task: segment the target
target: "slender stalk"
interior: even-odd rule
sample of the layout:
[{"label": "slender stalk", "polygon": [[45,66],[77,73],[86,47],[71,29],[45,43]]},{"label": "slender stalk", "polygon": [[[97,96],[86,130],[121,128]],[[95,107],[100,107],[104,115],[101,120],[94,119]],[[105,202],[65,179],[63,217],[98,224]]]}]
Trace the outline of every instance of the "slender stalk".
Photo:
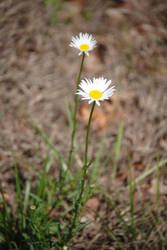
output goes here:
[{"label": "slender stalk", "polygon": [[130,210],[131,224],[131,232],[133,237],[135,238],[136,236],[136,231],[135,227],[134,214],[135,213],[134,208],[134,185],[132,179],[132,162],[130,158],[130,176],[129,191],[130,206]]},{"label": "slender stalk", "polygon": [[96,102],[94,100],[91,111],[89,118],[87,130],[86,138],[85,147],[84,162],[84,166],[87,166],[87,161],[88,147],[88,142],[90,130],[90,126],[92,118],[93,113],[95,106]]},{"label": "slender stalk", "polygon": [[160,201],[160,173],[159,164],[159,160],[157,160],[157,164],[156,175],[156,198],[157,206],[159,209]]},{"label": "slender stalk", "polygon": [[[71,144],[69,154],[68,162],[68,166],[69,168],[71,167],[72,159],[74,148],[74,143],[76,131],[76,119],[78,107],[79,99],[78,95],[75,95],[75,104],[73,118],[73,125],[71,137]],[[77,91],[80,81],[81,77],[82,69],[83,71],[83,66],[85,55],[85,53],[83,53],[81,63],[79,72],[76,84],[76,91]]]},{"label": "slender stalk", "polygon": [[96,103],[94,101],[92,107],[90,114],[88,124],[86,137],[85,146],[84,161],[84,163],[82,171],[82,177],[81,181],[80,194],[80,200],[81,202],[83,191],[84,191],[84,187],[86,178],[86,174],[88,167],[89,166],[87,162],[88,150],[88,142],[90,130],[90,126],[92,118],[93,113],[95,106]]},{"label": "slender stalk", "polygon": [[66,236],[66,242],[69,241],[72,235],[72,231],[76,224],[76,220],[78,216],[80,206],[82,201],[82,197],[84,190],[86,178],[87,170],[89,166],[88,161],[88,144],[89,138],[90,128],[92,117],[96,102],[93,102],[92,108],[90,114],[88,124],[86,136],[85,147],[84,160],[84,164],[82,170],[82,174],[80,183],[79,188],[79,192],[74,202],[74,211],[73,215],[72,220],[69,226],[67,235]]}]

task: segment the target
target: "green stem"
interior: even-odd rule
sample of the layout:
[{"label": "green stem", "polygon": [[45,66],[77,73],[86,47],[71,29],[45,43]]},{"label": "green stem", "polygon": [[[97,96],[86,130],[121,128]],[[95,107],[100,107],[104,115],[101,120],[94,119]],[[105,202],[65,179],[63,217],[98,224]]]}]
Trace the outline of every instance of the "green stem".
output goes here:
[{"label": "green stem", "polygon": [[[69,169],[71,166],[72,161],[72,157],[74,149],[74,142],[76,131],[76,120],[78,107],[79,99],[78,95],[75,95],[75,104],[73,118],[73,125],[71,137],[71,144],[69,153],[68,164]],[[83,69],[83,65],[85,56],[85,52],[84,54],[83,52],[82,59],[79,72],[76,85],[76,92],[77,90],[80,82],[81,76],[82,71]]]},{"label": "green stem", "polygon": [[87,161],[88,147],[88,142],[90,130],[90,126],[92,118],[93,113],[95,106],[96,102],[94,100],[91,111],[89,118],[87,130],[86,138],[85,147],[84,162],[84,166],[87,166]]},{"label": "green stem", "polygon": [[96,102],[93,102],[92,108],[90,114],[88,124],[86,137],[85,146],[84,161],[84,163],[82,171],[82,176],[81,183],[80,192],[79,199],[79,203],[81,202],[82,196],[84,189],[85,182],[86,178],[86,175],[88,167],[89,166],[87,162],[88,154],[88,142],[89,138],[90,128],[92,117]]},{"label": "green stem", "polygon": [[93,102],[92,108],[90,114],[88,124],[86,137],[85,146],[84,160],[84,164],[82,170],[82,175],[80,183],[80,188],[79,193],[74,202],[74,212],[71,223],[70,224],[68,230],[68,232],[66,236],[66,241],[67,243],[70,239],[72,235],[72,231],[74,227],[75,229],[76,221],[78,216],[80,205],[81,205],[82,197],[84,190],[86,178],[87,170],[89,166],[88,162],[87,164],[88,152],[88,142],[89,138],[90,128],[92,117],[96,102]]}]

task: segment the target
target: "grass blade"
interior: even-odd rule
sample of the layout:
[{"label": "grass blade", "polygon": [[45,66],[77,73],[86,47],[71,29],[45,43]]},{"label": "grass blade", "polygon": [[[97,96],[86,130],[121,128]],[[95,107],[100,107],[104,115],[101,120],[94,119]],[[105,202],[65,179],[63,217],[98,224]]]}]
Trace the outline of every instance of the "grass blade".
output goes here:
[{"label": "grass blade", "polygon": [[19,180],[18,169],[17,164],[15,164],[15,170],[16,184],[17,197],[18,201],[19,208],[22,210],[23,206],[22,198],[21,191],[20,178]]},{"label": "grass blade", "polygon": [[44,132],[41,128],[38,128],[40,127],[36,125],[38,124],[32,123],[30,124],[34,129],[42,138],[54,152],[54,154],[59,161],[59,162],[61,161],[66,165],[65,161],[63,159],[59,153],[54,145],[54,143],[53,145],[49,138]]},{"label": "grass blade", "polygon": [[4,225],[5,223],[6,217],[9,222],[10,220],[10,215],[7,204],[4,194],[3,189],[0,183],[0,192],[2,196],[2,201],[4,210],[3,208],[3,216],[2,217],[4,221]]},{"label": "grass blade", "polygon": [[73,112],[72,114],[71,106],[67,98],[66,99],[66,103],[67,115],[69,123],[70,129],[72,132],[73,124]]},{"label": "grass blade", "polygon": [[131,232],[132,234],[134,238],[136,234],[134,219],[134,185],[132,181],[132,163],[130,159],[129,169],[130,167],[130,174],[129,193],[130,209],[131,226]]},{"label": "grass blade", "polygon": [[54,157],[52,157],[54,156],[50,157],[49,152],[48,150],[47,154],[44,164],[43,172],[42,173],[38,186],[37,192],[37,196],[41,198],[44,196],[44,191],[46,183],[46,177],[47,173],[49,170],[52,164],[53,160]]},{"label": "grass blade", "polygon": [[103,135],[100,144],[99,142],[99,146],[95,161],[93,165],[93,168],[90,175],[90,184],[93,184],[97,178],[97,175],[96,175],[100,160],[100,159],[104,145],[107,133],[106,134],[106,130]]},{"label": "grass blade", "polygon": [[[141,181],[148,176],[154,172],[157,171],[157,164],[153,166],[153,167],[146,171],[138,177],[133,181],[132,180],[132,185],[136,184]],[[165,160],[160,161],[158,165],[158,169],[159,169],[165,165],[167,164],[167,159],[163,159]],[[129,185],[128,186],[129,188]]]},{"label": "grass blade", "polygon": [[116,142],[115,147],[114,161],[113,172],[112,176],[115,177],[117,172],[118,163],[120,151],[122,139],[123,133],[123,124],[121,123],[119,128]]},{"label": "grass blade", "polygon": [[160,198],[160,173],[159,164],[159,160],[157,160],[157,162],[156,167],[157,165],[156,174],[156,199],[157,205],[159,208]]},{"label": "grass blade", "polygon": [[28,179],[26,183],[25,194],[24,202],[23,205],[23,209],[25,215],[27,208],[30,194],[31,184],[30,179]]}]

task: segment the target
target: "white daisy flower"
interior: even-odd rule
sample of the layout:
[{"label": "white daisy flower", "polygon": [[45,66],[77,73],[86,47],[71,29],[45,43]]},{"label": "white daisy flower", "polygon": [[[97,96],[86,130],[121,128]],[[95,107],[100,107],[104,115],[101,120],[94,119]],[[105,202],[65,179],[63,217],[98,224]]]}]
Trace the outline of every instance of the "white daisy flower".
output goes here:
[{"label": "white daisy flower", "polygon": [[84,33],[80,33],[79,36],[73,37],[72,38],[72,42],[68,45],[71,47],[78,48],[76,49],[80,50],[79,54],[80,56],[83,52],[84,53],[88,56],[89,56],[89,51],[93,50],[96,46],[96,40],[92,37],[94,36],[87,34],[89,33],[82,34]]},{"label": "white daisy flower", "polygon": [[80,95],[82,96],[82,100],[89,100],[89,104],[95,101],[97,105],[101,106],[100,105],[100,101],[102,101],[108,99],[112,96],[114,91],[115,91],[115,86],[113,86],[110,88],[108,88],[109,86],[112,82],[111,80],[108,80],[102,77],[98,78],[93,78],[93,80],[85,78],[84,81],[83,79],[79,85],[79,88],[76,94]]}]

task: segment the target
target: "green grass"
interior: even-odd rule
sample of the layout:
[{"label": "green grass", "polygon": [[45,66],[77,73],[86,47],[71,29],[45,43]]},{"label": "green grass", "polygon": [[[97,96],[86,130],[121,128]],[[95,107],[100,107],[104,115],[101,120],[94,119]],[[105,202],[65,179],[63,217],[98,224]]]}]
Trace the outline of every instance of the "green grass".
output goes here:
[{"label": "green grass", "polygon": [[[72,240],[92,221],[89,220],[84,223],[80,222],[78,215],[75,223],[70,234],[73,213],[76,208],[77,201],[80,190],[80,182],[81,166],[77,166],[72,174],[66,163],[48,137],[40,127],[31,122],[31,127],[38,133],[46,144],[48,148],[45,159],[42,172],[39,174],[39,178],[36,183],[36,187],[32,189],[31,176],[27,179],[24,188],[18,173],[18,165],[16,161],[15,166],[16,192],[17,202],[15,214],[12,213],[5,198],[2,186],[1,189],[1,201],[2,207],[0,215],[0,238],[1,242],[0,249],[17,249],[21,250],[28,249],[63,249],[64,246],[72,247],[77,242]],[[123,125],[121,124],[118,130],[117,138],[115,144],[106,156],[102,164],[101,163],[105,141],[107,137],[107,130],[105,131],[99,144],[99,148],[94,160],[88,161],[91,167],[89,175],[87,180],[79,210],[79,215],[85,204],[92,196],[95,192],[101,194],[107,205],[115,215],[117,228],[111,227],[96,210],[94,212],[101,222],[104,227],[106,232],[112,240],[114,245],[121,249],[125,249],[125,243],[127,240],[132,248],[136,245],[149,244],[154,248],[159,246],[160,242],[163,247],[167,246],[166,239],[163,232],[157,228],[161,228],[162,218],[160,214],[160,169],[167,164],[167,159],[162,160],[158,160],[156,165],[144,172],[134,180],[132,177],[132,162],[129,163],[129,183],[127,187],[129,191],[129,209],[127,209],[127,204],[123,204],[118,195],[116,200],[113,198],[96,182],[97,176],[100,177],[105,169],[106,164],[108,164],[112,153],[114,157],[114,169],[112,174],[112,178],[116,178],[117,168],[120,152],[123,130]],[[153,213],[149,204],[144,208],[142,217],[138,218],[136,214],[134,195],[139,183],[144,181],[148,176],[155,173],[156,175],[156,190],[157,214]],[[50,176],[49,173],[56,158],[58,162],[58,173],[57,177]],[[159,242],[149,243],[154,233]],[[120,238],[119,234],[116,229],[121,232],[123,238]],[[71,111],[69,111],[69,122],[70,124]],[[141,237],[146,243],[142,243]],[[122,209],[127,211],[123,214]],[[114,190],[111,192],[114,194]]]},{"label": "green grass", "polygon": [[[41,137],[48,146],[44,163],[43,169],[36,184],[36,187],[32,189],[31,178],[27,179],[24,189],[22,189],[23,184],[18,173],[18,163],[15,164],[15,170],[17,206],[14,214],[10,211],[1,186],[1,201],[2,207],[0,215],[0,237],[1,243],[0,247],[6,249],[63,249],[63,246],[74,246],[73,238],[91,222],[89,219],[86,223],[81,223],[78,216],[75,225],[70,234],[69,232],[72,222],[71,218],[76,206],[78,197],[80,190],[80,176],[81,166],[78,166],[72,175],[70,168],[68,169],[66,163],[48,137],[38,126],[31,123],[32,127]],[[132,165],[130,161],[129,166],[130,172],[128,188],[129,192],[129,208],[126,213],[122,213],[122,209],[124,205],[119,197],[117,197],[118,201],[112,199],[102,187],[102,186],[96,183],[96,177],[103,173],[106,165],[111,157],[111,153],[115,153],[114,162],[115,170],[117,170],[118,161],[119,157],[123,130],[123,125],[121,124],[118,130],[118,134],[115,146],[110,150],[102,165],[101,160],[104,144],[107,137],[107,131],[105,131],[100,142],[98,151],[94,160],[89,162],[92,167],[90,173],[84,192],[79,210],[81,212],[85,204],[92,196],[95,192],[103,195],[104,200],[115,214],[115,218],[117,222],[117,226],[123,236],[121,239],[118,233],[106,223],[98,212],[94,211],[96,215],[103,225],[106,231],[111,238],[115,245],[122,249],[125,247],[124,241],[131,242],[131,247],[134,247],[136,243],[141,241],[141,237],[153,247],[159,247],[159,243],[149,243],[151,237],[154,232],[163,246],[167,246],[165,237],[162,232],[157,228],[161,227],[161,219],[160,212],[154,215],[149,204],[143,211],[143,215],[140,219],[136,219],[135,203],[134,196],[135,190],[140,181],[144,181],[149,175],[155,173],[157,182],[156,187],[156,194],[157,210],[158,212],[160,201],[160,169],[167,164],[167,159],[162,160],[158,160],[156,165],[144,172],[134,180],[132,178]],[[59,175],[55,178],[48,174],[56,158],[59,165]],[[113,171],[112,178],[116,178],[117,171]],[[117,204],[122,204],[120,209]],[[125,208],[127,209],[127,205],[125,204]],[[146,232],[146,226],[148,229]]]}]

